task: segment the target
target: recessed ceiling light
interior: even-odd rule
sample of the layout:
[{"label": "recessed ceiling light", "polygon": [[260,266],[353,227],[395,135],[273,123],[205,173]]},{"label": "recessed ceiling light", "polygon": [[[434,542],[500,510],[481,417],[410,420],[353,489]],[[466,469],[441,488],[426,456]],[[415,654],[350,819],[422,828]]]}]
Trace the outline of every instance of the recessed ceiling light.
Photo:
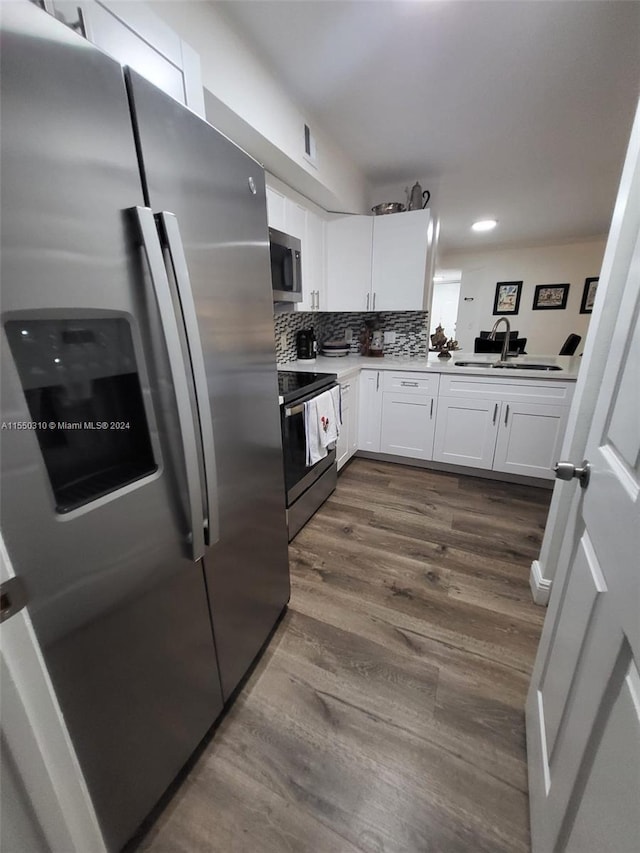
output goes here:
[{"label": "recessed ceiling light", "polygon": [[497,220],[491,219],[484,220],[480,220],[473,223],[471,227],[473,231],[479,232],[490,231],[498,225]]}]

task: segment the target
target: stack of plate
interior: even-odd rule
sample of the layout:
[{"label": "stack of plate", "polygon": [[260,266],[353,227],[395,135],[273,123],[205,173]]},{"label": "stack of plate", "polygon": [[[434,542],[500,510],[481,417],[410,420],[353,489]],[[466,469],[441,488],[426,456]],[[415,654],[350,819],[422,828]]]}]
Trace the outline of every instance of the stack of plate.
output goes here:
[{"label": "stack of plate", "polygon": [[351,350],[349,345],[343,340],[334,340],[323,342],[322,347],[322,355],[330,357],[340,357],[349,355]]}]

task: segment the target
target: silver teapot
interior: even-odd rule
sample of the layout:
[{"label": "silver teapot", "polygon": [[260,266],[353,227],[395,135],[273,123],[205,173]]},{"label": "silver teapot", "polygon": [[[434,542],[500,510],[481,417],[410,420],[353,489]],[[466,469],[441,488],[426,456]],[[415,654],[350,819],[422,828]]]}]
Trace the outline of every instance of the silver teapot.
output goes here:
[{"label": "silver teapot", "polygon": [[[429,202],[431,194],[427,189],[423,191],[419,182],[416,182],[408,195],[408,210],[417,210],[426,208]],[[423,201],[424,196],[427,198]]]}]

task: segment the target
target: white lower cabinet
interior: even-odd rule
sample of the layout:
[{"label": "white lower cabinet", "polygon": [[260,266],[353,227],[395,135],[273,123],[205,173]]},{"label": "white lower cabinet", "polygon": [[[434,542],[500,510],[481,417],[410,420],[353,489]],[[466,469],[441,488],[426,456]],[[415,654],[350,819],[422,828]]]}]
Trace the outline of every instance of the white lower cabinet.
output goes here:
[{"label": "white lower cabinet", "polygon": [[440,462],[487,469],[492,469],[501,403],[495,400],[440,397],[438,401],[438,414],[435,432],[433,459]]},{"label": "white lower cabinet", "polygon": [[337,463],[338,471],[346,463],[357,450],[358,422],[358,377],[356,376],[351,379],[340,382],[341,392],[341,401],[342,423],[340,434],[337,443]]},{"label": "white lower cabinet", "polygon": [[483,378],[462,374],[437,374],[428,372],[363,369],[360,375],[358,449],[367,451],[539,478],[554,479],[553,467],[559,457],[575,383],[510,377]]},{"label": "white lower cabinet", "polygon": [[568,407],[552,406],[514,402],[503,402],[502,406],[493,466],[493,470],[550,479],[555,478],[553,468],[559,457],[568,415]]},{"label": "white lower cabinet", "polygon": [[433,457],[436,461],[546,479],[554,479],[553,465],[558,460],[574,388],[573,383],[544,380],[483,379],[465,376],[442,378],[440,390],[445,392],[439,399]]},{"label": "white lower cabinet", "polygon": [[367,451],[380,452],[382,404],[382,371],[365,369],[361,371],[359,379],[358,432],[358,449]]},{"label": "white lower cabinet", "polygon": [[433,447],[437,408],[437,399],[439,376],[420,373],[396,373],[387,371],[384,376],[383,385],[382,416],[380,447],[381,452],[419,459],[431,460],[433,456]]}]

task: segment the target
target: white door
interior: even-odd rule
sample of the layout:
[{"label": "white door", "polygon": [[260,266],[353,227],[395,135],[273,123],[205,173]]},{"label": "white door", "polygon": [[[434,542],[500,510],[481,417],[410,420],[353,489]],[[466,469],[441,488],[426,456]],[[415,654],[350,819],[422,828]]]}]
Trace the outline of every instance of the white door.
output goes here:
[{"label": "white door", "polygon": [[[587,488],[576,488],[571,512],[527,702],[527,731],[533,851],[539,853],[637,853],[640,842],[640,302],[640,112],[635,124],[619,197],[631,199],[620,221],[613,220],[617,239],[607,250],[604,261],[614,290],[625,281],[614,334],[602,342],[597,331],[587,339],[587,349],[607,344],[606,364],[584,453],[592,468]],[[605,289],[599,292],[594,314],[604,306]]]}]

